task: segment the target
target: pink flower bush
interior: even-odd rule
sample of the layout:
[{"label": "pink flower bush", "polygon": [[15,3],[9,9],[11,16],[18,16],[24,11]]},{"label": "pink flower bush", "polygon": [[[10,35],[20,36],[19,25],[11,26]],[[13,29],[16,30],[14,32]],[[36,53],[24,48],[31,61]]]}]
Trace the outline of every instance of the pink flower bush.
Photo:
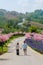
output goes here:
[{"label": "pink flower bush", "polygon": [[[27,33],[25,34],[26,38],[32,39],[30,38],[33,38],[35,40],[40,40],[38,41],[43,40],[43,35],[35,33]],[[33,35],[33,36],[32,37],[32,35]]]},{"label": "pink flower bush", "polygon": [[6,35],[1,35],[0,37],[0,41],[3,42],[8,40],[10,38]]},{"label": "pink flower bush", "polygon": [[0,42],[4,42],[8,40],[9,40],[9,39],[13,34],[14,33],[11,33],[7,34],[1,34],[0,37]]},{"label": "pink flower bush", "polygon": [[43,40],[43,35],[39,34],[34,34],[34,38],[33,36],[34,40]]},{"label": "pink flower bush", "polygon": [[31,39],[31,37],[30,33],[27,33],[25,34],[26,38]]}]

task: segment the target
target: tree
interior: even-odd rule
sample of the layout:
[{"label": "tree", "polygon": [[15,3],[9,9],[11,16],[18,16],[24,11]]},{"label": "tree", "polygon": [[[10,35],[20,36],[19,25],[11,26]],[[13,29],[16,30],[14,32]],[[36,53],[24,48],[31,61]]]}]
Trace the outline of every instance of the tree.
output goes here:
[{"label": "tree", "polygon": [[34,32],[39,33],[40,32],[38,28],[39,27],[33,26],[32,25],[29,29],[30,32]]}]

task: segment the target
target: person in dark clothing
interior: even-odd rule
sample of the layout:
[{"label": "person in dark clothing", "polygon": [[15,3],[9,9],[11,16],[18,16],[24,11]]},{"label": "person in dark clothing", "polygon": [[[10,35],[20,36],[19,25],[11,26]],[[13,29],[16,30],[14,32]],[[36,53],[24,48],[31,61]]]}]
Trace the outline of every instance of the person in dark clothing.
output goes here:
[{"label": "person in dark clothing", "polygon": [[16,55],[19,55],[19,43],[17,43],[16,46]]}]

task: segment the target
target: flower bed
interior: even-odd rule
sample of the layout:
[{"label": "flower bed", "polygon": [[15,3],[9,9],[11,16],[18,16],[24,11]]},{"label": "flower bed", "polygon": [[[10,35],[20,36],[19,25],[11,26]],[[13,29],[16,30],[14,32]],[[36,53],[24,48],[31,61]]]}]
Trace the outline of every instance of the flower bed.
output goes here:
[{"label": "flower bed", "polygon": [[27,35],[27,39],[26,37],[25,41],[27,44],[29,46],[35,50],[43,54],[43,35],[39,34],[35,34],[29,35],[31,34],[25,34]]}]

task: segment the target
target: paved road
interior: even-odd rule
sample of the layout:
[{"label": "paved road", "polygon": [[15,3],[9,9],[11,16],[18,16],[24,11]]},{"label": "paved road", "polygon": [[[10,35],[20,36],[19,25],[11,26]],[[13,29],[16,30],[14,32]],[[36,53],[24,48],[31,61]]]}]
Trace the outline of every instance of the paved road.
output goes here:
[{"label": "paved road", "polygon": [[24,50],[20,49],[20,56],[18,56],[16,55],[15,46],[18,41],[19,41],[21,47],[23,42],[25,38],[26,37],[20,37],[12,41],[10,45],[9,44],[9,49],[8,53],[6,53],[0,56],[0,65],[25,65],[23,64],[28,65],[41,65],[42,64],[43,65],[43,55],[40,54],[33,50],[29,47],[27,49],[28,52],[26,53],[29,55],[25,56],[24,57],[23,51]]}]

